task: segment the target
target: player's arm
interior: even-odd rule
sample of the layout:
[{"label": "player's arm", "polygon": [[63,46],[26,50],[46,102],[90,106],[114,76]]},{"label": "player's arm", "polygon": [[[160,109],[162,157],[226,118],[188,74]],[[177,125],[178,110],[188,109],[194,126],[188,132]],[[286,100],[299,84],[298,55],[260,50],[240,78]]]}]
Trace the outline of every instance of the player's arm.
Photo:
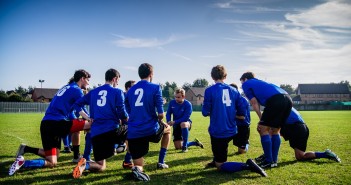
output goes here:
[{"label": "player's arm", "polygon": [[211,93],[209,91],[211,90],[207,89],[205,91],[203,104],[202,109],[202,115],[205,117],[210,115],[211,105]]},{"label": "player's arm", "polygon": [[89,105],[90,99],[90,93],[88,93],[88,94],[80,98],[74,103],[73,108],[76,112],[79,112],[79,115],[83,117],[82,118],[86,120],[91,121],[91,120],[88,114],[84,111],[84,107],[85,105]]},{"label": "player's arm", "polygon": [[254,97],[250,99],[250,104],[251,104],[253,109],[256,113],[258,116],[260,120],[262,116],[262,114],[260,110],[260,105],[256,98]]},{"label": "player's arm", "polygon": [[171,110],[172,104],[171,106],[172,102],[172,100],[169,104],[168,108],[167,109],[166,116],[166,120],[169,125],[173,124],[171,122],[172,108]]},{"label": "player's arm", "polygon": [[120,118],[122,122],[127,122],[128,120],[128,116],[125,106],[124,102],[125,102],[124,96],[122,91],[118,91],[120,92],[116,95],[118,96],[120,96],[116,98],[116,102],[117,114],[119,118]]}]

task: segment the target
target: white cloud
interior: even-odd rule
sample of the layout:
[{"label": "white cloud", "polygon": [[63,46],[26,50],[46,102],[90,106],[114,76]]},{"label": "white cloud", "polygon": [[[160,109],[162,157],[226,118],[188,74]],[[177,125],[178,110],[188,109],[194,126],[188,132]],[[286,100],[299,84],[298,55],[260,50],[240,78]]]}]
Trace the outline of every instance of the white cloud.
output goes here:
[{"label": "white cloud", "polygon": [[175,42],[185,38],[186,37],[180,37],[173,35],[172,34],[169,38],[162,40],[161,40],[157,38],[134,38],[121,35],[112,34],[117,37],[119,38],[113,42],[116,46],[126,48],[152,48],[161,46]]},{"label": "white cloud", "polygon": [[134,71],[138,71],[138,68],[134,66],[124,66],[123,68],[127,70]]},{"label": "white cloud", "polygon": [[310,26],[325,26],[332,27],[347,28],[351,27],[351,4],[343,2],[337,1],[329,1],[331,2],[324,3],[306,11],[304,11],[298,14],[285,14],[286,19],[297,25]]}]

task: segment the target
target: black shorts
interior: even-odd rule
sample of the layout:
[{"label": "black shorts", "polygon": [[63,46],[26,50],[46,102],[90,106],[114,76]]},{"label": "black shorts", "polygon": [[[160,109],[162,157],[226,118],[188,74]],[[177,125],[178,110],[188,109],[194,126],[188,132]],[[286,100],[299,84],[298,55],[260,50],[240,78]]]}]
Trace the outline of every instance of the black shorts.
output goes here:
[{"label": "black shorts", "polygon": [[44,151],[46,151],[50,150],[53,148],[61,149],[61,137],[65,136],[70,133],[70,129],[72,126],[72,121],[62,120],[58,121],[52,120],[43,120],[41,121],[40,130],[42,143]]},{"label": "black shorts", "polygon": [[[176,124],[178,125],[173,125],[173,141],[179,141],[183,140],[182,137],[182,132],[180,124]],[[190,124],[189,131],[191,130],[192,123],[193,122],[189,121]]]},{"label": "black shorts", "polygon": [[287,124],[282,127],[280,131],[281,134],[285,140],[289,140],[290,147],[294,149],[296,148],[300,150],[305,152],[307,147],[307,143],[309,135],[309,130],[306,124]]},{"label": "black shorts", "polygon": [[237,126],[238,130],[238,132],[233,138],[233,145],[234,145],[242,149],[244,149],[246,148],[246,144],[249,144],[250,130],[250,129],[249,125],[244,125],[242,126]]},{"label": "black shorts", "polygon": [[280,128],[286,121],[291,111],[292,105],[292,101],[289,95],[279,94],[273,96],[267,100],[266,105],[262,114],[262,116],[259,124],[275,128]]},{"label": "black shorts", "polygon": [[165,127],[166,126],[162,123],[159,123],[159,130],[154,134],[149,136],[138,138],[128,139],[128,145],[130,153],[133,159],[138,159],[142,157],[148,153],[149,149],[149,142],[158,143],[161,139],[163,135]]},{"label": "black shorts", "polygon": [[114,155],[115,144],[119,144],[120,143],[126,139],[127,127],[125,124],[124,126],[122,126],[117,129],[107,132],[92,137],[92,141],[94,157],[95,161],[100,161],[108,158]]},{"label": "black shorts", "polygon": [[225,138],[216,138],[211,136],[211,145],[214,158],[214,161],[220,163],[226,162],[227,160],[228,147],[228,143],[232,140],[234,136],[233,137]]}]

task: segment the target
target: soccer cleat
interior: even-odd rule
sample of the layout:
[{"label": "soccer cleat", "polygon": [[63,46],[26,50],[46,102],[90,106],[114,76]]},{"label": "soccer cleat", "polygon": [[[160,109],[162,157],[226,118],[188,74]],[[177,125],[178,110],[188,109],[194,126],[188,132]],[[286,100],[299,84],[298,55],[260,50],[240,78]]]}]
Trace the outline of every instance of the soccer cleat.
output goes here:
[{"label": "soccer cleat", "polygon": [[216,166],[215,161],[211,161],[211,162],[206,164],[206,168],[215,168]]},{"label": "soccer cleat", "polygon": [[119,145],[116,149],[116,153],[119,154],[117,153],[122,153],[126,151],[126,146],[124,143],[123,145]]},{"label": "soccer cleat", "polygon": [[261,162],[265,161],[266,158],[265,157],[263,153],[262,155],[261,155],[258,157],[254,159],[256,163],[263,163]]},{"label": "soccer cleat", "polygon": [[84,158],[80,155],[79,156],[76,160],[75,158],[73,159],[72,160],[73,163],[77,163],[82,159],[80,158]]},{"label": "soccer cleat", "polygon": [[9,175],[11,176],[22,167],[25,162],[25,161],[24,157],[20,155],[20,156],[17,157],[15,161],[11,166],[9,170]]},{"label": "soccer cleat", "polygon": [[157,165],[157,169],[166,169],[170,167],[166,164],[164,163],[158,163]]},{"label": "soccer cleat", "polygon": [[188,152],[188,151],[187,147],[182,147],[182,152],[184,153]]},{"label": "soccer cleat", "polygon": [[134,166],[136,167],[132,167],[132,173],[135,179],[142,181],[150,181],[150,177],[145,173],[141,171],[138,167]]},{"label": "soccer cleat", "polygon": [[66,153],[71,153],[72,152],[70,148],[71,147],[67,147],[65,146],[63,151],[61,152]]},{"label": "soccer cleat", "polygon": [[24,154],[24,149],[26,146],[26,144],[22,144],[24,143],[20,144],[20,145],[18,149],[15,157],[16,159],[20,156],[23,156]]},{"label": "soccer cleat", "polygon": [[266,160],[260,163],[259,164],[260,167],[265,169],[266,168],[272,168],[277,167],[277,163],[269,162],[267,162]]},{"label": "soccer cleat", "polygon": [[86,165],[86,159],[84,158],[80,158],[80,159],[76,167],[74,168],[73,172],[72,176],[73,174],[73,178],[78,179],[76,178],[80,178],[82,174],[85,169]]},{"label": "soccer cleat", "polygon": [[267,177],[267,175],[265,171],[263,170],[265,169],[263,169],[254,162],[254,160],[250,159],[249,158],[246,162],[246,163],[252,172],[255,172],[259,174],[264,177]]},{"label": "soccer cleat", "polygon": [[328,157],[328,159],[333,160],[337,162],[341,163],[341,159],[333,152],[329,149],[328,148],[325,152],[325,153]]},{"label": "soccer cleat", "polygon": [[131,162],[129,162],[123,161],[122,166],[124,169],[131,169],[133,167],[133,163]]},{"label": "soccer cleat", "polygon": [[197,144],[197,146],[201,147],[203,150],[204,147],[202,143],[196,138],[195,137],[194,142],[198,143]]}]

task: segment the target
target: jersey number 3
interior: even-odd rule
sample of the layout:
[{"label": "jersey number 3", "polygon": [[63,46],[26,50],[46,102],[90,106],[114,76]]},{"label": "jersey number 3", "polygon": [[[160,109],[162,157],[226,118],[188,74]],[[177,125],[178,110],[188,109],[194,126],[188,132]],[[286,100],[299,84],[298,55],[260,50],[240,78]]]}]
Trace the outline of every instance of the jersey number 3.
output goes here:
[{"label": "jersey number 3", "polygon": [[100,99],[97,100],[97,105],[101,107],[105,105],[106,104],[106,100],[107,92],[106,90],[102,90],[97,94],[101,96]]},{"label": "jersey number 3", "polygon": [[223,93],[222,98],[223,104],[226,104],[226,106],[230,106],[232,101],[231,101],[229,93],[229,89],[223,89]]}]

